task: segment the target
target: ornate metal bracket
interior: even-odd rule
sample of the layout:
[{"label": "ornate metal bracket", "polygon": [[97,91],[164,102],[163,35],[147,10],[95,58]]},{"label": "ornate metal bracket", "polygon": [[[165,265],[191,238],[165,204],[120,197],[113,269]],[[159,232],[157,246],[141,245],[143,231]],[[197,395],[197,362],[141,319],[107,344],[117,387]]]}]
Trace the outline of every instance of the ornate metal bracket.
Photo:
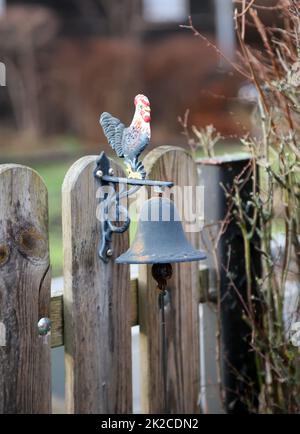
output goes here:
[{"label": "ornate metal bracket", "polygon": [[[99,216],[101,227],[101,237],[99,249],[99,256],[106,264],[114,253],[111,248],[112,236],[113,233],[124,233],[129,228],[130,220],[128,213],[128,209],[120,204],[120,200],[133,194],[142,186],[170,187],[174,186],[172,182],[168,182],[145,179],[134,179],[114,176],[113,170],[110,166],[109,160],[104,152],[102,152],[97,161],[96,167],[93,173],[95,177],[102,187],[108,186],[112,186],[112,189],[108,189],[100,199]],[[115,218],[111,219],[109,215],[112,206],[115,206]],[[113,221],[122,224],[118,225],[114,224]],[[131,185],[131,188],[127,189],[127,185]],[[122,221],[120,218],[121,214],[123,216]],[[117,185],[120,188],[117,190]]]}]

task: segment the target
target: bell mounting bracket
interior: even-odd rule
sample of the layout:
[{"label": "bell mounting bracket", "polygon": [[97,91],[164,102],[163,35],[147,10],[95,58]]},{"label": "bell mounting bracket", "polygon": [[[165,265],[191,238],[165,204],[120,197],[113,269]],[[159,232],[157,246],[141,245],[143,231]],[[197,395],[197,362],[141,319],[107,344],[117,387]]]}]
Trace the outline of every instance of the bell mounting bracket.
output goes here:
[{"label": "bell mounting bracket", "polygon": [[[120,200],[128,197],[136,192],[143,186],[152,186],[160,188],[173,186],[173,182],[160,181],[145,179],[135,179],[115,176],[113,169],[110,165],[110,162],[104,151],[102,152],[96,162],[96,167],[93,174],[100,186],[107,188],[100,200],[98,211],[98,216],[101,226],[101,233],[100,244],[98,253],[103,262],[107,263],[114,253],[111,248],[112,236],[113,233],[124,233],[129,228],[130,220],[127,207],[120,204]],[[115,212],[113,218],[109,215],[113,205]],[[132,186],[127,190],[127,185]],[[114,223],[120,223],[118,226]]]}]

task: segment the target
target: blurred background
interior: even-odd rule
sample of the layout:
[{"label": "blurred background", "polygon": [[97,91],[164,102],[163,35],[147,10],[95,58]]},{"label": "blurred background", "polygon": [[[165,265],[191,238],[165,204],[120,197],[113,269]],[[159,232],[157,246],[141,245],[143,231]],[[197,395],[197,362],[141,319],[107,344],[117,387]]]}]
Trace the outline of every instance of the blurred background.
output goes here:
[{"label": "blurred background", "polygon": [[[212,123],[224,138],[221,144],[221,152],[230,150],[238,142],[236,138],[249,129],[249,108],[236,98],[240,87],[244,85],[243,78],[232,71],[230,64],[223,61],[213,48],[200,38],[194,37],[193,32],[179,26],[188,23],[188,15],[192,16],[194,26],[211,41],[218,46],[229,59],[234,60],[236,52],[232,0],[14,0],[0,0],[0,61],[6,65],[6,87],[0,87],[0,163],[15,162],[35,167],[44,178],[49,190],[50,212],[50,245],[54,276],[60,275],[62,270],[60,192],[63,177],[70,164],[82,155],[99,152],[108,147],[98,122],[100,112],[109,111],[125,123],[129,123],[133,114],[133,97],[139,93],[145,93],[150,98],[152,109],[152,146],[167,144],[187,146],[178,117],[189,111],[189,124],[201,128]],[[263,0],[262,4],[271,4],[271,0]]]},{"label": "blurred background", "polygon": [[[149,97],[152,108],[152,147],[167,144],[188,146],[179,118],[189,110],[188,124],[201,128],[212,123],[222,136],[218,148],[219,153],[238,151],[240,147],[238,137],[249,131],[252,106],[248,100],[248,86],[243,77],[235,73],[229,62],[222,60],[215,49],[202,38],[194,36],[191,30],[179,26],[187,23],[190,15],[196,28],[223,52],[230,61],[237,61],[232,0],[0,0],[0,61],[6,65],[6,86],[0,86],[0,163],[20,163],[35,168],[44,179],[49,190],[50,250],[54,277],[62,275],[61,208],[61,187],[65,173],[73,162],[83,155],[97,154],[103,149],[110,152],[98,122],[101,112],[107,111],[129,124],[134,112],[133,100],[136,94],[143,93]],[[272,12],[261,10],[261,19],[273,22]],[[247,43],[259,43],[249,31]],[[264,5],[273,5],[273,0],[263,0],[256,2]],[[54,377],[58,391],[63,383],[59,377]],[[246,90],[244,99],[237,98],[242,88]]]}]

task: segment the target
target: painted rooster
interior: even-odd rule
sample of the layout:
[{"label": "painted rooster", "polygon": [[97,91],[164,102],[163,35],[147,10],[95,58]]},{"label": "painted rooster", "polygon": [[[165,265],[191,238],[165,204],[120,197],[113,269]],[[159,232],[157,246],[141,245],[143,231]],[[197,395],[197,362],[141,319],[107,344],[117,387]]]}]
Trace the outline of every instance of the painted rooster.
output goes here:
[{"label": "painted rooster", "polygon": [[151,136],[150,125],[151,118],[150,115],[150,104],[148,99],[146,96],[139,94],[134,98],[135,112],[131,125],[127,127],[118,119],[106,112],[102,113],[100,120],[100,124],[109,143],[119,157],[124,158],[129,178],[140,179],[144,179],[146,175],[144,167],[138,158],[148,144]]}]

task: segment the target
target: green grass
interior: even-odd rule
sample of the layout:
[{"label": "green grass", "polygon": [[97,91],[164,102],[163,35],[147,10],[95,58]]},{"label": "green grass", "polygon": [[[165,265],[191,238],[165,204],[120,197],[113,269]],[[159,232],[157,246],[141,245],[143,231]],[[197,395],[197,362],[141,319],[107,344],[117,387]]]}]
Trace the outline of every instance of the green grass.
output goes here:
[{"label": "green grass", "polygon": [[[217,144],[216,145],[214,149],[216,157],[217,156],[231,155],[234,154],[247,152],[244,146],[239,142],[235,143],[231,142],[221,142]],[[205,157],[205,153],[204,153],[203,149],[198,149],[196,153],[196,159]]]}]

